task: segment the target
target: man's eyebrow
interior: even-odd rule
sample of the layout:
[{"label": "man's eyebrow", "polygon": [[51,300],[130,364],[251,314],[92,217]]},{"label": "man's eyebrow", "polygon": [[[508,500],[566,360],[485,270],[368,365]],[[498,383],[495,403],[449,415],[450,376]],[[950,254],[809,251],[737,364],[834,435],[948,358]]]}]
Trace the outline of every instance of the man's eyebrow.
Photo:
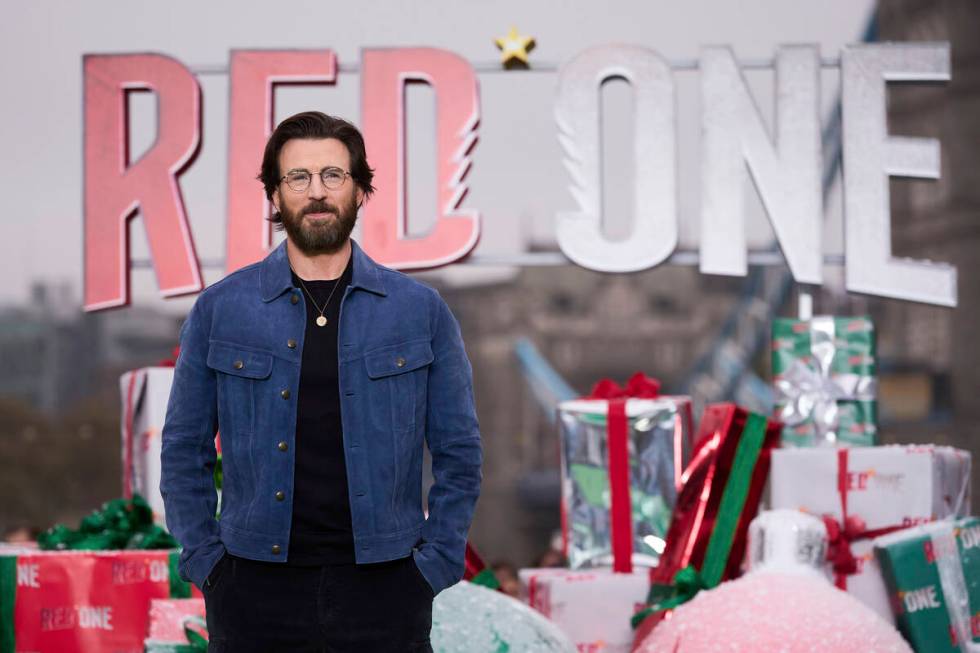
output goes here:
[{"label": "man's eyebrow", "polygon": [[[316,172],[321,172],[325,170],[335,169],[343,171],[342,167],[338,165],[327,165],[322,168]],[[293,172],[306,172],[311,173],[313,172],[305,168],[294,168],[287,170],[286,174]]]}]

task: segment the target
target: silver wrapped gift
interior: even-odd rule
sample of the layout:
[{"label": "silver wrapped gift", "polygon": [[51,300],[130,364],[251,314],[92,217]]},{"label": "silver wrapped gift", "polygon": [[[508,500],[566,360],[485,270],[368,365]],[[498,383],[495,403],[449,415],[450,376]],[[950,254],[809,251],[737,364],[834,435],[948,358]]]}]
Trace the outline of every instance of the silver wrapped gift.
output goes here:
[{"label": "silver wrapped gift", "polygon": [[[665,396],[654,399],[628,399],[625,406],[628,425],[629,484],[634,565],[655,566],[662,552],[682,473],[691,449],[692,425],[690,398],[685,396]],[[612,565],[612,533],[608,451],[607,418],[609,404],[607,400],[583,399],[563,402],[559,407],[561,438],[562,496],[562,530],[570,568]]]}]

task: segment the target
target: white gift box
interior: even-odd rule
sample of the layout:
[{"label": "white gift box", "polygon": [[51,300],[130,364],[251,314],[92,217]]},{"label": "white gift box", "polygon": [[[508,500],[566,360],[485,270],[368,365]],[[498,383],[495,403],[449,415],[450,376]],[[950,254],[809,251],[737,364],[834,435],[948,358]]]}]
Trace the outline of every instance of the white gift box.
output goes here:
[{"label": "white gift box", "polygon": [[528,603],[555,623],[575,645],[578,651],[589,653],[629,653],[633,643],[634,632],[630,623],[631,617],[644,607],[650,585],[648,569],[639,569],[629,574],[615,573],[606,568],[575,570],[556,568],[531,568],[520,570],[519,575],[528,592]]},{"label": "white gift box", "polygon": [[161,468],[161,438],[174,372],[174,367],[146,367],[124,373],[119,380],[123,407],[121,420],[123,473],[123,496],[130,497],[135,493],[142,495],[153,510],[155,524],[164,525],[164,507],[159,488]]},{"label": "white gift box", "polygon": [[[848,518],[862,520],[864,532],[908,527],[948,517],[960,517],[970,514],[970,453],[959,449],[928,445],[843,448],[798,448],[773,450],[771,466],[771,503],[773,509],[795,509],[818,516],[830,515],[841,524],[844,520],[844,499]],[[857,573],[846,576],[846,590],[888,620],[894,622],[887,591],[873,549],[873,540],[869,537],[853,540],[851,550],[857,561]]]}]

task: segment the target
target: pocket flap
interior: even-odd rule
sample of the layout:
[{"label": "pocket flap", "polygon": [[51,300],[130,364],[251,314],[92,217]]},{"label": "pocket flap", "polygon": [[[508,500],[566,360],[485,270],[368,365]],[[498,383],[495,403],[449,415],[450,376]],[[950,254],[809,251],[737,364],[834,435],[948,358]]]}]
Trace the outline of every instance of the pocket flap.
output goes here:
[{"label": "pocket flap", "polygon": [[206,364],[211,368],[226,374],[255,379],[263,379],[270,376],[273,364],[273,355],[248,349],[229,344],[211,341]]},{"label": "pocket flap", "polygon": [[434,360],[430,342],[426,340],[418,340],[411,342],[390,346],[371,352],[365,356],[366,367],[369,378],[375,379],[416,370],[429,364]]}]

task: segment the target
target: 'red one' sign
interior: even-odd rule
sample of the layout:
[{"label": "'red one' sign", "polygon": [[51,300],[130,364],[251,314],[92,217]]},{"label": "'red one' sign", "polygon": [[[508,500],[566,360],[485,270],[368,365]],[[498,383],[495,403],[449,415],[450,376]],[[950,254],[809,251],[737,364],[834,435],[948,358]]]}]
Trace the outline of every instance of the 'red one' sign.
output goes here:
[{"label": "'red one' sign", "polygon": [[[84,56],[84,309],[94,311],[129,304],[128,222],[138,210],[143,217],[160,293],[166,297],[199,292],[203,283],[177,177],[192,163],[201,143],[201,90],[193,73],[180,62],[159,53]],[[675,94],[672,68],[654,51],[640,46],[608,45],[589,48],[564,65],[559,74],[554,116],[576,208],[557,211],[557,242],[570,262],[608,272],[635,272],[664,262],[676,249],[678,228]],[[379,192],[363,207],[361,245],[376,261],[398,269],[432,268],[456,261],[471,253],[481,233],[478,211],[460,208],[480,118],[478,83],[472,65],[452,52],[431,48],[379,48],[363,50],[361,68],[361,124]],[[742,190],[747,175],[754,181],[788,266],[797,282],[821,284],[823,271],[819,72],[817,46],[792,44],[776,51],[776,121],[771,138],[729,47],[706,47],[701,52],[701,272],[745,276],[746,260]],[[843,49],[841,58],[846,281],[847,290],[949,306],[956,305],[956,269],[944,263],[896,258],[890,252],[889,176],[937,179],[940,161],[938,140],[888,135],[885,117],[885,86],[888,81],[948,81],[950,48],[944,43],[854,45]],[[272,243],[268,202],[255,177],[266,141],[273,128],[273,97],[276,84],[333,84],[338,73],[335,53],[325,50],[234,50],[230,56],[227,273],[263,258]],[[610,240],[602,230],[599,94],[603,81],[622,76],[633,86],[634,229],[626,239]],[[433,228],[426,236],[407,238],[405,198],[405,86],[410,80],[431,84],[436,98],[437,214]],[[129,161],[126,93],[131,90],[152,90],[158,101],[158,139],[138,161]]]}]

